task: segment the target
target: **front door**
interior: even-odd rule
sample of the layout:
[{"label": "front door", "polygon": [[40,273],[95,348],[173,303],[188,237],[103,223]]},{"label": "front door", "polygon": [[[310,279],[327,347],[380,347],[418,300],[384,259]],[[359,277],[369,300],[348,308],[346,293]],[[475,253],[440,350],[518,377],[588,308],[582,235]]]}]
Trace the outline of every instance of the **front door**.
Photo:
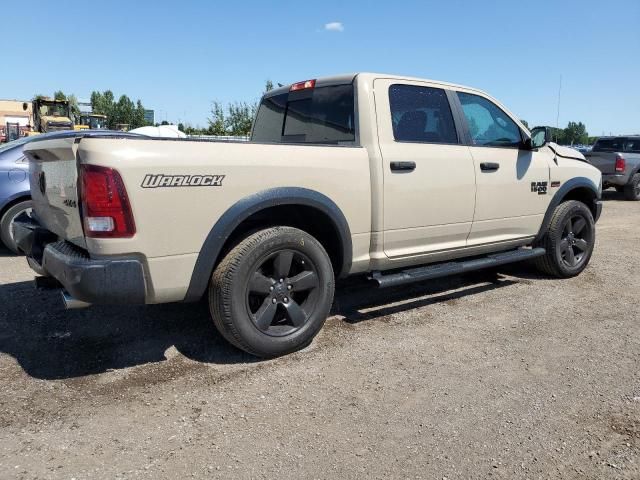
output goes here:
[{"label": "front door", "polygon": [[442,250],[464,247],[471,229],[475,204],[475,179],[474,164],[468,147],[460,140],[446,91],[436,84],[380,79],[376,79],[374,85],[380,150],[383,158],[384,206],[384,251],[388,257],[395,258],[422,254]]},{"label": "front door", "polygon": [[468,246],[512,240],[537,235],[549,202],[550,195],[549,172],[553,156],[549,150],[534,151],[524,148],[522,132],[514,120],[491,100],[477,94],[457,91],[463,115],[467,122],[470,144],[469,148],[473,159],[477,183],[476,206],[473,224],[468,241]]}]

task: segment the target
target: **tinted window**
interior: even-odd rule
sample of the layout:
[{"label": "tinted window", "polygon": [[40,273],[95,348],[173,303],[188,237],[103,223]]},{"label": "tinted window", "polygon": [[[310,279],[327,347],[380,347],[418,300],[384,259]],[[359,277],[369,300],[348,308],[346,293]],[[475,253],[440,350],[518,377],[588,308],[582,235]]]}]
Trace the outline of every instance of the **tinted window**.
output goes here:
[{"label": "tinted window", "polygon": [[519,146],[522,140],[520,130],[514,121],[498,107],[487,99],[476,95],[458,92],[458,96],[462,105],[463,111],[467,121],[472,140],[474,145],[497,146]]},{"label": "tinted window", "polygon": [[332,144],[355,141],[355,127],[354,92],[353,85],[338,85],[284,93],[263,99],[257,114],[252,134],[252,141],[263,142],[306,143],[323,143]]},{"label": "tinted window", "polygon": [[397,84],[389,87],[389,96],[394,137],[398,141],[408,141],[432,143],[459,143],[450,107],[445,91],[441,89]]},{"label": "tinted window", "polygon": [[598,139],[594,145],[593,150],[595,152],[614,152],[623,150],[623,138],[601,138],[603,139]]},{"label": "tinted window", "polygon": [[624,144],[624,151],[627,152],[640,153],[640,138],[626,138]]}]

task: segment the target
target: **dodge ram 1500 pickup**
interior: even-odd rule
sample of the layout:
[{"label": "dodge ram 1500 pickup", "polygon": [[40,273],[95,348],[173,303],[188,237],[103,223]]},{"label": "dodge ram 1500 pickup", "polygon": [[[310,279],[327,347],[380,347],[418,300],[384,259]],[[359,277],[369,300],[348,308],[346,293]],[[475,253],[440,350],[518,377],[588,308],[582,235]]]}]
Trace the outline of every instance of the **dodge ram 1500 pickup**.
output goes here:
[{"label": "dodge ram 1500 pickup", "polygon": [[24,149],[29,158],[33,212],[14,221],[14,237],[33,269],[60,287],[68,307],[91,304],[148,304],[208,299],[212,320],[227,341],[259,357],[284,355],[308,345],[323,325],[332,305],[336,277],[367,273],[374,287],[394,286],[529,259],[548,275],[563,278],[579,274],[588,265],[595,243],[595,225],[601,210],[601,175],[580,153],[550,143],[550,129],[541,126],[530,131],[498,101],[476,89],[435,81],[388,75],[363,73],[308,80],[272,90],[263,96],[255,119],[250,142],[211,142],[182,139],[152,139],[81,137],[33,141]]},{"label": "dodge ram 1500 pickup", "polygon": [[601,137],[595,143],[592,150],[584,155],[587,160],[602,172],[603,178],[603,188],[615,187],[618,192],[623,193],[626,199],[636,201],[640,200],[640,136],[624,136],[620,137]]}]

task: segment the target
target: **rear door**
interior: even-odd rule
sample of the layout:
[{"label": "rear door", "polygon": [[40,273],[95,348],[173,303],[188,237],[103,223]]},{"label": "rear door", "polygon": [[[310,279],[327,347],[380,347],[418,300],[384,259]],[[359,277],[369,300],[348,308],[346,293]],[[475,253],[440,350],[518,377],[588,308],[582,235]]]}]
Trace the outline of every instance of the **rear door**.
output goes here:
[{"label": "rear door", "polygon": [[461,143],[447,93],[440,85],[423,82],[415,82],[386,79],[376,79],[374,85],[379,144],[383,161],[384,203],[384,252],[390,258],[422,254],[442,250],[464,247],[472,224],[475,202],[475,175],[473,161],[468,148]]},{"label": "rear door", "polygon": [[466,135],[473,161],[477,182],[476,205],[473,223],[468,240],[468,246],[506,241],[537,235],[550,199],[550,166],[553,156],[549,149],[545,148],[535,151],[524,148],[523,133],[514,120],[492,100],[476,93],[457,91],[458,105],[466,122]]}]

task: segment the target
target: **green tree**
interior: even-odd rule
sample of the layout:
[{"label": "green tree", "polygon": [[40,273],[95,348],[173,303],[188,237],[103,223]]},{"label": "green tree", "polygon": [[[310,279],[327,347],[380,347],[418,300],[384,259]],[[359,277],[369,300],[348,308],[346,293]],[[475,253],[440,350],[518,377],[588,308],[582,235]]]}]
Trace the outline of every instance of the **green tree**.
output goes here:
[{"label": "green tree", "polygon": [[[217,135],[222,136],[226,135],[241,136],[245,136],[250,134],[254,118],[258,109],[259,104],[257,101],[253,102],[239,101],[233,102],[224,107],[219,101],[212,101],[211,115],[208,119],[208,128],[205,130],[199,129],[189,126],[186,127],[185,133],[194,135],[199,134]],[[266,80],[263,94],[273,89],[275,84],[270,80]]]},{"label": "green tree", "polygon": [[569,122],[567,126],[564,130],[565,143],[572,145],[575,144],[586,144],[588,141],[588,133],[586,130],[586,126],[581,122]]},{"label": "green tree", "polygon": [[131,130],[132,129],[148,125],[144,118],[144,113],[145,109],[142,103],[139,99],[134,103],[127,95],[121,95],[116,103],[113,91],[108,90],[103,92],[94,91],[91,95],[91,103],[93,112],[107,116],[107,121],[109,129],[113,129],[119,124],[128,124]]},{"label": "green tree", "polygon": [[133,125],[137,125],[132,128],[136,128],[149,125],[145,119],[145,110],[143,105],[141,101],[137,100],[135,109],[134,114],[134,118]]},{"label": "green tree", "polygon": [[520,119],[520,121],[528,130],[529,126],[529,125],[527,121],[523,119]]},{"label": "green tree", "polygon": [[235,102],[228,107],[228,115],[225,122],[226,130],[230,135],[239,136],[249,135],[251,128],[257,105],[244,102]]},{"label": "green tree", "polygon": [[217,101],[212,101],[211,116],[208,120],[209,127],[207,133],[210,135],[227,135],[226,124],[227,124],[225,115],[224,110],[221,103]]}]

